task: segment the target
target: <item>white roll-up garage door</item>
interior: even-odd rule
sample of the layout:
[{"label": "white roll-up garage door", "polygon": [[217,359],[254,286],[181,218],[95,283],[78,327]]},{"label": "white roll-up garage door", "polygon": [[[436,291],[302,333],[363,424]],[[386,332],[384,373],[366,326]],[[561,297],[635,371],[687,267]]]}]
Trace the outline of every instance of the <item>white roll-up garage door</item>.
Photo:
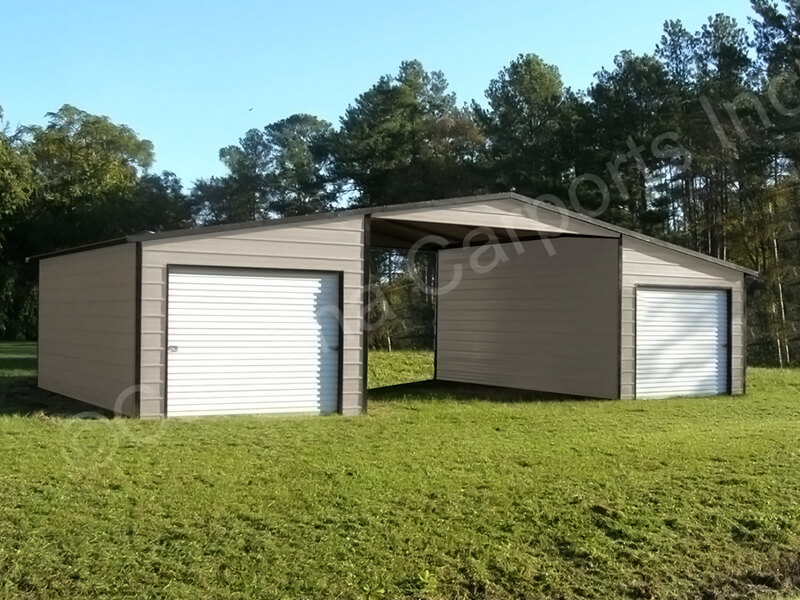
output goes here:
[{"label": "white roll-up garage door", "polygon": [[337,410],[339,359],[339,279],[337,274],[204,268],[172,268],[169,273],[167,363],[167,414],[171,416],[275,413],[329,413]]},{"label": "white roll-up garage door", "polygon": [[659,289],[639,288],[636,297],[636,397],[644,398],[715,395],[727,393],[729,382],[729,333],[728,292],[723,290]]}]

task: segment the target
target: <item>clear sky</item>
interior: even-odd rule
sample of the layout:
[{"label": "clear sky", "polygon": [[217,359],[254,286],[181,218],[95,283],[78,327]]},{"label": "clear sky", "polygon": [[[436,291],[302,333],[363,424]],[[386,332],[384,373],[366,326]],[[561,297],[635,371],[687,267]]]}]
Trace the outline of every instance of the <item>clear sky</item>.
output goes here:
[{"label": "clear sky", "polygon": [[748,0],[619,0],[615,2],[519,0],[361,0],[325,1],[187,0],[85,1],[9,0],[0,4],[2,60],[0,64],[0,104],[11,124],[44,123],[44,114],[68,103],[128,125],[156,146],[156,170],[168,169],[178,173],[187,188],[194,179],[224,172],[218,160],[218,148],[236,142],[245,131],[303,111],[336,123],[348,105],[383,74],[394,73],[402,60],[419,58],[428,70],[443,70],[460,101],[481,100],[488,82],[519,53],[533,52],[559,67],[566,84],[578,90],[588,87],[596,70],[609,65],[620,50],[652,51],[666,19],[680,19],[693,32],[712,14],[724,11],[746,25],[751,12]]}]

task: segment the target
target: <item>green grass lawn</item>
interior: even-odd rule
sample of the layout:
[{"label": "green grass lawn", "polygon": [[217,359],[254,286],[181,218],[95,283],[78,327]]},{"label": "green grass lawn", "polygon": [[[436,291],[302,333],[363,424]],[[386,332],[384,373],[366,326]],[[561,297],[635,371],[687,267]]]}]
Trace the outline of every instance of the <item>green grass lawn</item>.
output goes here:
[{"label": "green grass lawn", "polygon": [[[172,598],[201,599],[300,598],[742,598],[792,594],[800,588],[800,371],[751,370],[747,397],[642,401],[531,401],[531,396],[458,386],[419,384],[372,392],[367,417],[242,417],[155,421],[75,419],[60,415],[83,409],[30,389],[33,345],[4,345],[0,438],[0,598]],[[425,378],[431,363],[422,355],[372,353],[371,385],[397,382],[386,361],[400,357],[405,376]]]},{"label": "green grass lawn", "polygon": [[389,386],[433,379],[434,373],[432,352],[421,350],[409,350],[389,352],[370,350],[369,354],[368,375],[368,387],[372,389],[378,387]]}]

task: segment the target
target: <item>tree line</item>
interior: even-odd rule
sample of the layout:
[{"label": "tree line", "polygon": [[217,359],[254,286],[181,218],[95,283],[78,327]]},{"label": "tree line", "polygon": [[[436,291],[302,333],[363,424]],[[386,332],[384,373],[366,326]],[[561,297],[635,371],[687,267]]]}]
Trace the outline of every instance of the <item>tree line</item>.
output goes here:
[{"label": "tree line", "polygon": [[[651,53],[621,52],[607,69],[600,70],[587,90],[566,88],[556,67],[531,54],[517,56],[489,82],[483,100],[460,104],[442,72],[426,70],[418,61],[403,62],[395,74],[384,76],[352,102],[336,126],[313,115],[298,114],[250,131],[218,153],[227,173],[197,181],[186,189],[172,172],[152,173],[153,146],[129,128],[67,105],[48,115],[46,124],[11,128],[0,118],[0,250],[2,254],[0,336],[25,339],[35,335],[36,267],[25,262],[25,256],[145,230],[157,230],[253,220],[487,192],[514,190],[758,270],[762,276],[749,289],[750,362],[785,365],[796,362],[800,353],[800,177],[796,168],[800,153],[800,4],[795,0],[752,0],[753,14],[747,26],[722,13],[712,16],[697,32],[688,31],[679,20],[667,22]],[[427,300],[404,277],[402,256],[374,256],[371,265],[386,294],[377,308],[397,317],[383,320],[383,329],[425,337],[416,317],[429,315]],[[393,335],[377,328],[373,344]]]}]

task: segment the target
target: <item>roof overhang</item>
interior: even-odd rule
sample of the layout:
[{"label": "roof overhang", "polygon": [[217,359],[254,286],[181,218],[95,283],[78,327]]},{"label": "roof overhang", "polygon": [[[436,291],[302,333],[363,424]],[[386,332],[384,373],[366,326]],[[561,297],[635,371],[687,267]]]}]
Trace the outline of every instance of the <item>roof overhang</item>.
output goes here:
[{"label": "roof overhang", "polygon": [[[438,235],[455,243],[466,238],[465,227],[471,231],[481,227],[496,234],[496,242],[530,239],[567,236],[613,237],[628,236],[676,252],[687,255],[756,277],[759,272],[590,217],[555,205],[530,198],[511,192],[442,199],[402,204],[341,210],[325,213],[243,223],[218,225],[154,233],[150,232],[135,234],[102,242],[36,255],[28,260],[37,260],[129,242],[145,243],[154,241],[201,235],[211,235],[257,228],[265,228],[364,216],[372,219],[373,246],[384,244],[399,248],[409,247],[426,235]],[[485,217],[486,223],[481,223],[481,216],[476,216],[471,222],[460,222],[434,215],[443,209],[480,204],[493,204],[510,203],[517,207],[514,220]],[[526,218],[530,220],[530,227],[526,222]]]}]

